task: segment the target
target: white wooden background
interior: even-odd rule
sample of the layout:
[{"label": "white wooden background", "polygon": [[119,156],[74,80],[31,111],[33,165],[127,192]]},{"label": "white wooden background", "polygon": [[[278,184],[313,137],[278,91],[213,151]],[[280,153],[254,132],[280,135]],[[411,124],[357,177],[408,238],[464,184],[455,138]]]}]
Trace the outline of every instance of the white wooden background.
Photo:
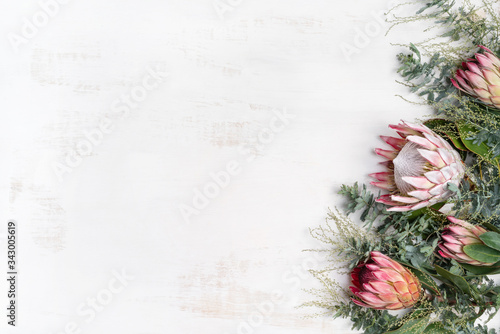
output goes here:
[{"label": "white wooden background", "polygon": [[[18,328],[9,327],[2,310],[1,333],[118,333],[125,334],[196,333],[213,334],[288,333],[351,333],[349,321],[304,317],[318,310],[296,309],[310,297],[301,290],[318,286],[306,270],[322,264],[302,249],[315,246],[307,229],[323,223],[328,208],[343,205],[336,193],[342,183],[368,182],[367,174],[379,170],[373,148],[382,145],[377,135],[390,133],[386,124],[423,117],[431,110],[404,102],[394,94],[415,98],[395,82],[399,48],[389,43],[407,42],[421,30],[418,25],[401,28],[385,37],[388,25],[381,21],[381,13],[391,7],[390,1],[274,0],[106,0],[1,1],[0,76],[1,222],[2,250],[5,246],[6,221],[13,219],[19,223],[19,271]],[[6,281],[0,280],[1,304],[6,305]],[[122,282],[114,277],[123,270],[129,278]],[[134,94],[129,107],[121,101]],[[0,256],[0,267],[5,269],[6,256]],[[348,277],[337,278],[347,286]],[[220,186],[212,181],[218,174]]]}]

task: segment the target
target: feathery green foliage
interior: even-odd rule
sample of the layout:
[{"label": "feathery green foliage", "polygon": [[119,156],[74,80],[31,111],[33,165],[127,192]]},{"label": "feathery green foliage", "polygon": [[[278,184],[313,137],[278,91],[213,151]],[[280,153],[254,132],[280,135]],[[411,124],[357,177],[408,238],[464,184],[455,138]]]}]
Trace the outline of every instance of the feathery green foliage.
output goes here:
[{"label": "feathery green foliage", "polygon": [[[329,212],[326,225],[312,230],[311,235],[326,245],[324,249],[310,251],[323,251],[328,265],[324,269],[311,272],[321,283],[322,288],[310,291],[316,299],[303,305],[322,308],[329,316],[351,318],[354,328],[368,334],[393,333],[494,334],[496,331],[477,321],[480,316],[494,317],[500,307],[500,287],[486,275],[500,273],[500,261],[491,267],[477,267],[460,263],[437,255],[437,248],[444,227],[450,223],[439,210],[442,204],[410,212],[388,212],[385,205],[375,201],[379,196],[371,193],[365,185],[342,186],[340,192],[347,200],[345,212]],[[457,149],[466,165],[466,177],[459,187],[448,186],[456,194],[448,202],[452,204],[454,216],[476,224],[482,224],[492,231],[500,232],[500,110],[489,107],[475,99],[460,93],[450,82],[461,62],[479,52],[478,45],[484,45],[496,53],[500,53],[500,13],[498,1],[483,0],[475,7],[470,0],[457,1],[451,0],[419,0],[399,6],[417,6],[415,16],[399,17],[389,13],[390,31],[399,25],[414,22],[429,22],[428,38],[401,46],[407,48],[408,52],[398,54],[400,65],[398,72],[403,78],[402,83],[420,97],[420,104],[431,106],[438,118],[428,121],[426,125],[447,140]],[[351,294],[332,278],[332,273],[353,268],[367,259],[371,251],[379,251],[404,265],[418,277],[426,292],[406,315],[398,316],[386,311],[363,308],[350,302]],[[365,228],[359,227],[346,216],[357,212]]]}]

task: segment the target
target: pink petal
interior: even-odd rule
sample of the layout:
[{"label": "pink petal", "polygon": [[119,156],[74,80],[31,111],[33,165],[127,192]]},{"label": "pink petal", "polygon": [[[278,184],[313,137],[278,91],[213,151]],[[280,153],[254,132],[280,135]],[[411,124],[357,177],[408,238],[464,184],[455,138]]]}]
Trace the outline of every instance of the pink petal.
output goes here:
[{"label": "pink petal", "polygon": [[461,252],[457,252],[457,253],[453,255],[455,255],[455,258],[458,262],[462,262],[469,263],[475,260],[465,254],[466,253]]},{"label": "pink petal", "polygon": [[445,193],[447,189],[445,189],[445,184],[441,184],[437,185],[431,189],[429,191],[430,194],[434,196],[438,196],[443,194]]},{"label": "pink petal", "polygon": [[450,78],[450,80],[455,87],[456,88],[460,90],[463,90],[458,84],[455,80],[456,79]]},{"label": "pink petal", "polygon": [[500,103],[500,96],[493,96],[490,98],[491,104],[492,102],[494,106],[498,108],[498,106]]},{"label": "pink petal", "polygon": [[355,293],[355,295],[361,291],[357,288],[353,286],[349,286],[349,288],[354,295]]},{"label": "pink petal", "polygon": [[489,68],[493,68],[493,64],[491,60],[489,58],[482,54],[477,53],[475,56],[479,64],[484,67]]},{"label": "pink petal", "polygon": [[397,154],[397,152],[393,151],[386,150],[378,148],[376,149],[375,150],[376,154],[377,154],[386,158],[390,160],[392,160],[396,158]]},{"label": "pink petal", "polygon": [[444,234],[440,237],[448,243],[462,244],[459,242],[461,241],[459,241],[450,235],[448,235]]},{"label": "pink petal", "polygon": [[426,149],[431,150],[435,150],[436,148],[436,146],[431,142],[425,138],[424,137],[416,136],[409,136],[406,138],[409,142],[410,141],[421,146]]},{"label": "pink petal", "polygon": [[385,308],[389,310],[397,310],[403,308],[403,304],[400,302],[396,302],[398,303],[391,304],[386,306]]},{"label": "pink petal", "polygon": [[381,268],[380,270],[376,271],[373,272],[373,275],[378,279],[382,281],[395,282],[404,280],[403,276],[398,272],[394,270],[391,268]]},{"label": "pink petal", "polygon": [[427,191],[429,190],[415,190],[410,192],[409,191],[408,195],[419,199],[420,200],[426,200],[430,198],[431,196],[431,194]]},{"label": "pink petal", "polygon": [[433,204],[429,201],[423,201],[417,204],[413,205],[412,210],[416,210],[426,207],[430,205],[431,205]]},{"label": "pink petal", "polygon": [[482,75],[482,73],[479,68],[475,63],[471,62],[467,62],[466,64],[465,62],[466,68],[475,73],[479,75]]},{"label": "pink petal", "polygon": [[498,67],[500,66],[500,60],[492,53],[485,53],[485,56],[489,58],[487,59],[490,59],[495,66]]},{"label": "pink petal", "polygon": [[408,135],[419,135],[419,131],[415,131],[408,127],[404,125],[400,124],[396,125],[389,125],[390,128],[396,130],[403,138],[407,136]]},{"label": "pink petal", "polygon": [[462,249],[463,245],[454,243],[445,243],[444,246],[451,252],[456,253],[454,254],[463,252]]},{"label": "pink petal", "polygon": [[404,212],[411,211],[413,207],[412,205],[408,206],[394,206],[390,208],[386,209],[387,211],[394,212]]},{"label": "pink petal", "polygon": [[474,237],[462,237],[461,239],[460,237],[460,242],[464,245],[479,244],[483,243],[478,239]]},{"label": "pink petal", "polygon": [[484,77],[490,85],[500,85],[500,79],[498,75],[493,71],[486,69],[484,70],[483,71],[483,75]]},{"label": "pink petal", "polygon": [[405,294],[409,292],[408,285],[405,281],[397,281],[399,282],[394,282],[394,287],[398,293],[403,294]]},{"label": "pink petal", "polygon": [[372,307],[354,298],[350,298],[352,299],[350,300],[359,306],[370,308]]},{"label": "pink petal", "polygon": [[394,303],[399,301],[397,295],[393,292],[391,293],[379,293],[378,296],[381,300],[387,303]]},{"label": "pink petal", "polygon": [[480,235],[486,232],[487,231],[478,226],[472,226],[469,230],[472,234],[479,238]]},{"label": "pink petal", "polygon": [[436,170],[438,171],[434,171],[426,172],[424,175],[429,181],[435,184],[440,184],[446,182],[447,180],[441,172],[442,171]]},{"label": "pink petal", "polygon": [[[488,48],[484,46],[480,45],[478,45],[478,47],[492,54],[493,55],[494,55],[493,51],[492,51]],[[476,56],[478,55],[477,53]]]},{"label": "pink petal", "polygon": [[406,177],[402,177],[402,180],[407,183],[418,189],[429,189],[435,186],[435,184],[431,182],[425,177],[418,177],[404,176]]},{"label": "pink petal", "polygon": [[492,96],[500,96],[500,86],[498,85],[490,85],[488,88],[490,93],[491,93]]},{"label": "pink petal", "polygon": [[376,202],[384,204],[390,206],[396,206],[401,205],[399,204],[401,203],[392,201],[385,199],[380,198],[375,200]]},{"label": "pink petal", "polygon": [[402,272],[406,271],[400,264],[395,261],[394,260],[382,257],[372,257],[373,261],[375,261],[378,265],[382,267],[386,267],[391,268],[397,271]]},{"label": "pink petal", "polygon": [[379,173],[375,173],[369,174],[369,176],[376,179],[380,181],[386,181],[390,180],[390,175],[393,173],[385,172],[381,172]]},{"label": "pink petal", "polygon": [[443,148],[438,148],[437,151],[444,162],[448,165],[454,162],[455,161],[454,157],[451,153],[449,149]]},{"label": "pink petal", "polygon": [[467,84],[466,79],[460,76],[457,76],[456,79],[460,84],[463,89],[460,89],[463,91],[470,94],[474,94],[473,88],[469,85]]},{"label": "pink petal", "polygon": [[450,180],[451,179],[456,175],[454,170],[449,166],[446,166],[440,169],[441,174],[442,173],[446,180]]},{"label": "pink petal", "polygon": [[474,234],[465,228],[457,225],[452,225],[447,227],[447,229],[453,233],[460,236],[471,236]]},{"label": "pink petal", "polygon": [[479,88],[487,89],[488,84],[487,83],[483,78],[483,77],[473,72],[469,71],[465,71],[466,76],[468,80],[468,81],[472,83],[474,88],[480,87]]},{"label": "pink petal", "polygon": [[390,183],[386,181],[383,181],[379,182],[370,182],[370,184],[385,190],[390,190],[388,191],[395,190],[395,189],[392,183]]},{"label": "pink petal", "polygon": [[370,283],[363,283],[363,289],[364,291],[372,293],[377,294],[380,292],[378,291],[371,286]]},{"label": "pink petal", "polygon": [[377,251],[372,251],[371,253],[370,251],[370,256],[373,257],[381,257],[386,259],[390,259],[389,257],[382,253]]},{"label": "pink petal", "polygon": [[444,258],[449,258],[453,259],[455,258],[453,254],[449,252],[442,249],[437,251],[439,252],[438,253]]},{"label": "pink petal", "polygon": [[406,143],[406,140],[403,139],[386,136],[380,136],[384,141],[398,151],[402,149]]},{"label": "pink petal", "polygon": [[[490,98],[492,94],[488,91],[484,89],[480,88],[475,88],[473,90],[475,94],[476,95],[481,99],[489,99],[489,96]],[[473,93],[472,95],[474,95]]]},{"label": "pink petal", "polygon": [[360,292],[355,296],[357,296],[362,299],[366,303],[375,305],[380,306],[384,304],[383,301],[374,294],[369,292]]},{"label": "pink petal", "polygon": [[420,201],[418,198],[404,196],[392,195],[391,198],[394,201],[407,204],[414,204]]},{"label": "pink petal", "polygon": [[390,293],[394,294],[395,292],[394,288],[389,284],[385,282],[377,281],[373,281],[368,284],[371,285],[371,289],[373,289],[379,293],[383,294],[386,293]]},{"label": "pink petal", "polygon": [[417,149],[421,156],[431,163],[434,166],[438,168],[442,168],[447,165],[445,163],[442,159],[439,153],[436,152],[423,149]]},{"label": "pink petal", "polygon": [[375,264],[368,264],[364,265],[367,266],[365,267],[371,271],[377,271],[381,269],[380,267]]},{"label": "pink petal", "polygon": [[434,134],[427,126],[423,125],[415,124],[408,122],[402,120],[402,123],[413,130],[423,134],[424,133],[430,134]]}]

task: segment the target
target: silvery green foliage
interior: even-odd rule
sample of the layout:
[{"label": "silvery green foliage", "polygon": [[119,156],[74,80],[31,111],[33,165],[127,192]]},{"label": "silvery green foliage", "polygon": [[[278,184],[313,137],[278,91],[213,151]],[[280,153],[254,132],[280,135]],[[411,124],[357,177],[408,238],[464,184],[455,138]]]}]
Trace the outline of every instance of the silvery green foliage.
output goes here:
[{"label": "silvery green foliage", "polygon": [[[347,200],[345,213],[331,212],[327,219],[327,228],[312,229],[312,235],[327,246],[322,251],[329,264],[328,269],[312,272],[322,283],[323,289],[311,291],[316,299],[304,305],[319,307],[331,316],[351,318],[354,329],[370,334],[391,333],[493,334],[498,332],[477,321],[480,316],[494,317],[500,307],[500,288],[487,276],[500,272],[500,260],[494,266],[480,268],[440,257],[437,252],[442,232],[449,222],[441,211],[443,203],[409,212],[388,212],[383,204],[374,201],[381,195],[371,193],[367,186],[357,184],[342,187],[340,192]],[[500,111],[458,91],[449,81],[461,63],[479,51],[478,45],[483,45],[500,55],[500,14],[497,1],[483,0],[480,6],[474,7],[469,0],[457,2],[450,0],[419,0],[415,15],[410,17],[388,16],[393,25],[392,29],[397,29],[397,25],[417,21],[431,22],[434,27],[428,30],[431,37],[422,42],[413,41],[407,45],[408,52],[397,55],[401,64],[398,72],[403,78],[402,83],[420,98],[422,103],[432,106],[438,116],[425,124],[444,138],[460,152],[462,160],[466,162],[466,179],[458,186],[451,185],[449,190],[455,193],[450,202],[454,216],[483,226],[494,234],[500,231]],[[386,311],[363,308],[349,302],[349,293],[328,275],[339,267],[349,270],[365,259],[371,251],[379,251],[404,265],[417,275],[427,294],[404,316],[397,316]],[[364,222],[364,232],[359,232],[359,226],[348,219],[348,214]],[[414,1],[407,6],[416,6]]]}]

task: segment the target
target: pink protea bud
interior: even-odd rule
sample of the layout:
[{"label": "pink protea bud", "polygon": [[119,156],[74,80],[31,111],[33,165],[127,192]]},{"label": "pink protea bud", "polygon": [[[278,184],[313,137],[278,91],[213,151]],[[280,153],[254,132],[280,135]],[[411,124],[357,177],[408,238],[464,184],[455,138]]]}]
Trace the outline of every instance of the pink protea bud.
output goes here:
[{"label": "pink protea bud", "polygon": [[462,68],[456,71],[455,79],[450,79],[455,87],[465,93],[478,99],[489,106],[500,109],[500,59],[490,50],[483,46],[478,46],[485,51],[484,54],[478,53],[475,54],[475,59],[468,59],[468,61],[462,63]]},{"label": "pink protea bud", "polygon": [[469,264],[477,266],[490,266],[495,263],[487,263],[475,260],[466,254],[463,249],[466,245],[480,244],[484,244],[479,237],[481,235],[487,232],[487,230],[479,226],[473,225],[465,221],[449,216],[448,218],[453,224],[446,226],[442,234],[442,239],[439,245],[440,250],[437,251],[442,257],[456,260],[457,262]]},{"label": "pink protea bud", "polygon": [[412,307],[420,298],[421,290],[421,285],[418,279],[412,273],[397,262],[379,252],[371,252],[371,256],[368,261],[360,264],[353,270],[351,274],[353,286],[349,288],[355,297],[351,300],[358,305],[369,308],[380,309],[395,310]]},{"label": "pink protea bud", "polygon": [[452,148],[450,144],[424,125],[417,125],[402,121],[401,124],[388,126],[398,132],[400,138],[381,136],[384,141],[391,146],[392,150],[376,149],[376,153],[387,159],[383,164],[386,168],[385,172],[369,174],[379,181],[370,183],[391,193],[382,196],[376,201],[391,206],[387,211],[408,211],[415,210],[444,201],[453,194],[447,186],[450,182],[458,187],[463,177],[465,168],[457,151]]}]

